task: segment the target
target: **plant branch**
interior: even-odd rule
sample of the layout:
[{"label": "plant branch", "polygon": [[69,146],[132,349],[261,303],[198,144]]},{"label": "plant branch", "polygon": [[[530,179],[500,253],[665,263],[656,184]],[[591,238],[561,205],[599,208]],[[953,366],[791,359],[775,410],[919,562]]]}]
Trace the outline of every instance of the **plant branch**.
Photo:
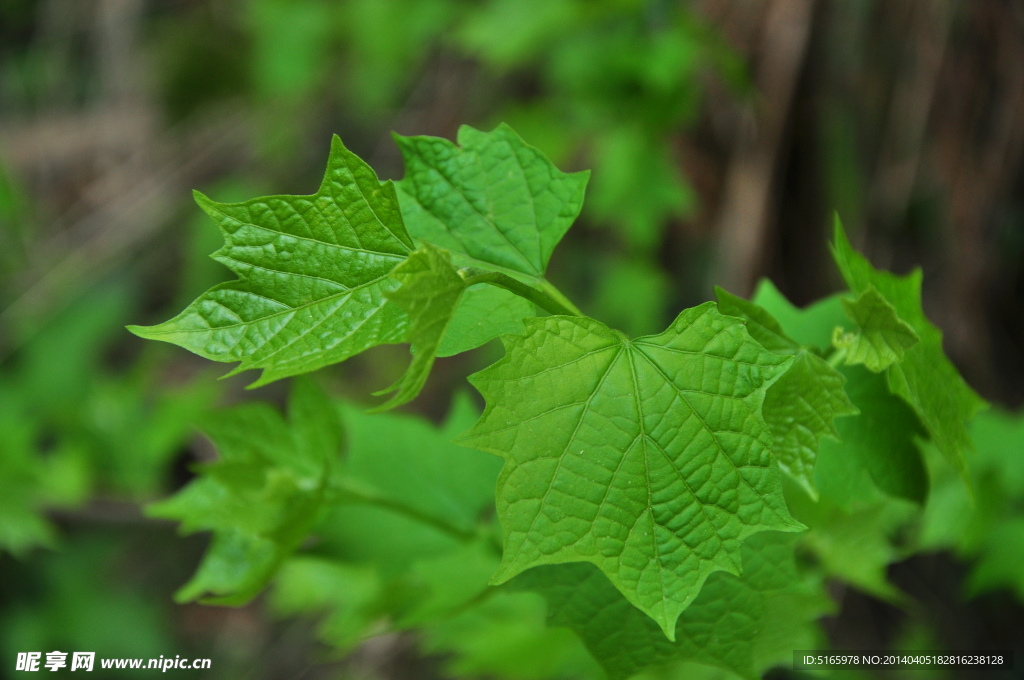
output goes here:
[{"label": "plant branch", "polygon": [[462,529],[441,519],[437,518],[408,506],[357,487],[342,483],[334,486],[335,496],[333,501],[343,503],[360,503],[374,506],[393,511],[415,521],[426,524],[462,542],[469,542],[477,539],[478,533]]},{"label": "plant branch", "polygon": [[549,282],[543,279],[541,285],[543,289],[537,289],[514,278],[505,274],[471,267],[458,270],[460,274],[468,285],[487,283],[507,290],[532,302],[552,314],[574,316],[584,316],[580,310]]}]

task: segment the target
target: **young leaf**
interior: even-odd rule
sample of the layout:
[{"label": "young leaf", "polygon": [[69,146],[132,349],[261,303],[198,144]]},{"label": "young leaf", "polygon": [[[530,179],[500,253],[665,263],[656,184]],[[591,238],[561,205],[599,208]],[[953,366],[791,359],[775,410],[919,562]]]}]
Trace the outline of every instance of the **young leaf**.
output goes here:
[{"label": "young leaf", "polygon": [[845,351],[845,365],[863,364],[871,371],[877,373],[903,360],[905,351],[918,343],[919,339],[913,329],[899,318],[895,310],[874,287],[870,286],[854,301],[843,299],[843,306],[847,314],[861,329],[859,333],[845,333],[837,326],[833,336],[833,345],[838,349]]},{"label": "young leaf", "polygon": [[290,427],[275,409],[264,403],[247,403],[218,414],[204,428],[218,448],[220,460],[203,468],[203,475],[172,497],[147,507],[150,516],[180,520],[183,533],[212,530],[215,537],[195,576],[174,596],[180,603],[203,597],[204,602],[223,604],[243,604],[256,595],[270,579],[283,559],[295,550],[321,512],[325,499],[325,490],[341,444],[341,427],[325,395],[310,383],[297,380],[289,402]]},{"label": "young leaf", "polygon": [[542,593],[549,603],[549,625],[568,627],[578,634],[612,680],[625,680],[643,669],[686,660],[725,669],[750,680],[758,679],[769,667],[789,661],[793,650],[817,642],[814,620],[835,608],[825,594],[819,577],[800,575],[793,558],[795,537],[770,531],[749,538],[742,546],[743,573],[739,576],[719,572],[710,576],[696,599],[678,619],[674,643],[665,639],[655,622],[627,602],[600,571],[588,564],[545,566],[527,571],[512,582],[514,587]]},{"label": "young leaf", "polygon": [[795,354],[794,360],[785,374],[768,389],[762,411],[763,416],[773,435],[773,452],[783,470],[790,475],[813,497],[818,496],[813,481],[813,473],[821,439],[825,436],[838,437],[834,422],[837,417],[857,414],[857,409],[850,401],[844,389],[845,378],[834,368],[817,356],[803,348],[786,334],[782,326],[768,311],[757,304],[735,296],[716,286],[719,311],[745,319],[748,332],[766,348],[780,355]]},{"label": "young leaf", "polygon": [[421,390],[428,376],[447,329],[467,287],[466,281],[452,264],[448,253],[426,242],[393,270],[390,276],[400,282],[402,287],[385,294],[407,313],[411,322],[409,336],[413,360],[397,384],[376,394],[395,392],[391,399],[373,410],[383,411],[411,401]]},{"label": "young leaf", "polygon": [[835,295],[819,300],[805,308],[797,308],[767,279],[761,279],[753,297],[753,302],[767,311],[779,322],[786,335],[803,346],[815,348],[820,351],[824,351],[831,347],[831,340],[835,326],[847,323],[847,318],[843,308],[841,296]]},{"label": "young leaf", "polygon": [[502,124],[488,134],[463,125],[458,132],[458,146],[446,140],[433,137],[395,137],[405,161],[406,175],[398,184],[403,214],[409,230],[414,236],[465,256],[458,264],[505,270],[536,280],[542,279],[553,250],[580,212],[589,172],[565,173],[560,171],[538,150],[528,145],[507,125]]},{"label": "young leaf", "polygon": [[203,294],[178,316],[153,328],[133,326],[128,329],[141,337],[175,343],[210,360],[240,363],[233,373],[249,369],[264,369],[253,387],[339,362],[375,345],[405,341],[408,325],[404,312],[384,295],[398,286],[387,274],[415,248],[403,224],[395,190],[391,182],[380,183],[372,169],[334,137],[325,177],[318,192],[311,196],[270,196],[233,204],[219,204],[196,192],[196,202],[218,223],[226,243],[213,257],[239,275],[238,280],[218,285]]},{"label": "young leaf", "polygon": [[915,412],[935,444],[964,478],[969,479],[965,455],[972,448],[967,423],[986,403],[967,385],[942,350],[942,332],[928,321],[921,306],[921,273],[919,269],[904,277],[876,270],[864,256],[852,249],[837,215],[835,222],[833,254],[838,267],[851,291],[860,295],[873,286],[895,310],[901,320],[915,330],[920,342],[906,350],[903,360],[888,367],[887,376],[889,389],[908,403]]},{"label": "young leaf", "polygon": [[532,566],[586,560],[600,567],[631,602],[652,617],[671,638],[678,615],[689,605],[710,573],[721,570],[740,573],[740,544],[748,535],[767,530],[799,531],[783,501],[776,464],[770,453],[771,435],[760,414],[765,391],[792,360],[772,354],[751,339],[741,320],[721,315],[712,302],[682,312],[667,332],[631,340],[590,318],[557,316],[527,320],[525,337],[505,336],[506,357],[470,379],[488,401],[482,419],[459,441],[505,458],[497,489],[498,511],[504,533],[504,558],[494,581],[500,583]]}]

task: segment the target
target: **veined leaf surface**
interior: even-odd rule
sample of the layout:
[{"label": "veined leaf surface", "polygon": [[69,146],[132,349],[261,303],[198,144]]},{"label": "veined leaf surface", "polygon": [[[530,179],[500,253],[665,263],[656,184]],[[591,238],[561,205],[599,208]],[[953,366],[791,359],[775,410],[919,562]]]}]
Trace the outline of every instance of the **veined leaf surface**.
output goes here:
[{"label": "veined leaf surface", "polygon": [[817,638],[814,620],[835,607],[824,593],[820,577],[800,574],[794,561],[794,536],[769,531],[749,538],[742,546],[743,574],[739,576],[718,572],[709,577],[698,597],[677,621],[675,642],[667,640],[653,621],[626,601],[603,574],[588,564],[545,566],[528,571],[512,582],[515,587],[540,592],[549,602],[549,625],[567,627],[576,632],[613,680],[625,680],[643,669],[681,662],[695,662],[729,670],[744,678],[757,679],[769,667],[789,661],[793,650],[813,644]]},{"label": "veined leaf surface", "polygon": [[843,307],[847,314],[860,328],[860,332],[844,333],[840,328],[834,329],[833,346],[845,351],[844,363],[848,365],[863,364],[875,374],[903,360],[905,351],[919,342],[919,338],[912,328],[898,317],[896,311],[874,287],[869,285],[859,297],[854,300],[843,299]]},{"label": "veined leaf surface", "polygon": [[716,287],[719,311],[745,319],[749,334],[767,349],[779,355],[794,355],[793,361],[783,376],[768,389],[763,407],[763,416],[773,435],[773,452],[782,468],[814,498],[818,497],[813,474],[822,437],[829,436],[836,440],[839,436],[834,422],[836,418],[858,414],[858,410],[851,402],[844,389],[845,379],[835,368],[788,336],[781,325],[770,312],[756,303],[742,299]]},{"label": "veined leaf surface", "polygon": [[630,602],[651,616],[671,638],[679,615],[696,596],[708,575],[717,570],[740,573],[740,544],[748,535],[767,530],[798,531],[802,526],[790,517],[782,495],[778,470],[771,453],[771,434],[760,413],[765,391],[785,370],[792,359],[768,352],[750,338],[741,320],[720,314],[712,302],[683,312],[665,333],[632,340],[590,318],[556,316],[526,321],[526,336],[505,336],[506,357],[471,378],[488,402],[480,421],[460,441],[503,457],[506,462],[498,481],[497,506],[504,533],[504,557],[494,582],[503,582],[531,566],[587,560],[599,566]]},{"label": "veined leaf surface", "polygon": [[235,370],[264,369],[255,386],[338,362],[376,345],[403,342],[409,326],[404,312],[384,295],[399,286],[387,274],[415,248],[403,224],[393,183],[380,183],[372,169],[334,137],[325,177],[318,192],[310,196],[269,196],[233,204],[219,204],[197,192],[196,201],[218,223],[226,243],[213,257],[237,273],[240,278],[211,288],[174,319],[152,327],[129,327],[138,336],[175,343],[206,358],[223,362],[241,362]]},{"label": "veined leaf surface", "polygon": [[502,124],[490,132],[482,132],[467,126],[460,127],[457,146],[450,141],[434,137],[395,137],[405,160],[406,176],[398,185],[405,222],[413,236],[467,256],[467,261],[536,279],[542,279],[553,250],[580,212],[589,172],[565,173],[560,171],[537,149],[528,145],[507,125]]}]

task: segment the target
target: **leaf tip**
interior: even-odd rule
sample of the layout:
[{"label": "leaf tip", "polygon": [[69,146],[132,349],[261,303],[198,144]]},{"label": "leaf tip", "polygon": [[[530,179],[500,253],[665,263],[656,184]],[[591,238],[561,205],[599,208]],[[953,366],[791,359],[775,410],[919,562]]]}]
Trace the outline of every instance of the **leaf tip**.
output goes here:
[{"label": "leaf tip", "polygon": [[127,325],[124,329],[137,336],[144,339],[153,339],[154,333],[152,332],[153,326]]}]

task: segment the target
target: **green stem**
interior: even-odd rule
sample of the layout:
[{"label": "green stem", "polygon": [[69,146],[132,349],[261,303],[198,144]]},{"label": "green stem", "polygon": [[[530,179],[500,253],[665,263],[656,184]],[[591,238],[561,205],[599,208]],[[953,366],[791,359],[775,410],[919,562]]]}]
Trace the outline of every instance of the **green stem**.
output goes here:
[{"label": "green stem", "polygon": [[541,284],[542,289],[537,289],[514,278],[505,274],[471,267],[459,269],[459,273],[463,278],[468,286],[480,283],[487,283],[507,290],[532,302],[552,314],[574,316],[584,316],[580,310],[560,292],[544,279]]},{"label": "green stem", "polygon": [[333,490],[337,493],[332,500],[339,503],[357,503],[370,505],[386,509],[405,516],[418,522],[426,524],[462,542],[470,542],[476,540],[479,535],[475,532],[462,529],[442,520],[403,504],[358,488],[346,485],[336,485]]},{"label": "green stem", "polygon": [[541,288],[550,296],[569,310],[576,316],[586,316],[571,300],[546,279],[541,279]]},{"label": "green stem", "polygon": [[831,353],[827,359],[827,363],[834,368],[838,368],[846,358],[847,352],[846,347],[841,349],[837,349]]}]

